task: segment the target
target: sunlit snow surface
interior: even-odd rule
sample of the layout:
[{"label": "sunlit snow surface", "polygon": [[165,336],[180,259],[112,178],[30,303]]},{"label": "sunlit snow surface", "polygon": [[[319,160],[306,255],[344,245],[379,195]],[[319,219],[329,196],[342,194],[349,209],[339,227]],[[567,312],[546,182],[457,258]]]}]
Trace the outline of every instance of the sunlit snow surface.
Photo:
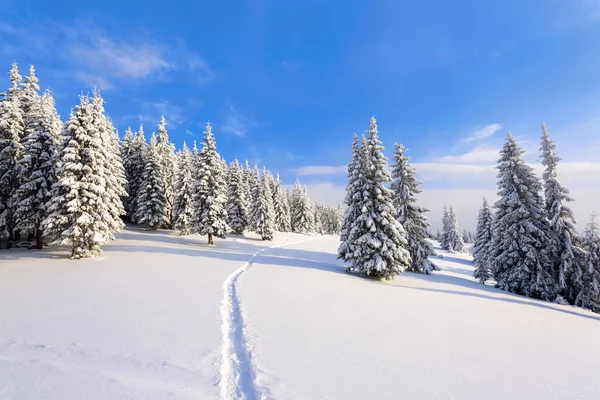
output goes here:
[{"label": "sunlit snow surface", "polygon": [[546,399],[598,399],[600,395],[600,316],[571,307],[555,305],[508,294],[473,281],[470,257],[443,253],[444,259],[432,258],[443,270],[428,276],[406,273],[389,282],[367,280],[345,273],[336,257],[337,238],[278,233],[272,242],[261,242],[257,237],[217,240],[215,247],[207,247],[204,236],[181,237],[169,232],[149,232],[129,227],[105,248],[100,259],[73,261],[66,259],[68,251],[60,249],[0,251],[0,399],[94,400],[117,399],[239,399]]}]

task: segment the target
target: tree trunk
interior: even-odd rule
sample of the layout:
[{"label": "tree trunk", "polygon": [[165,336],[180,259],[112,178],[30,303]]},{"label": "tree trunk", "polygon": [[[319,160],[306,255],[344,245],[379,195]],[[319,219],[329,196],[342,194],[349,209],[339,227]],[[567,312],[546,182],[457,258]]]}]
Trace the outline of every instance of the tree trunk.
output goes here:
[{"label": "tree trunk", "polygon": [[35,248],[38,249],[42,249],[43,245],[42,240],[42,232],[40,229],[36,229],[35,234],[35,242],[36,240]]},{"label": "tree trunk", "polygon": [[208,233],[208,244],[210,245],[214,245],[212,233]]}]

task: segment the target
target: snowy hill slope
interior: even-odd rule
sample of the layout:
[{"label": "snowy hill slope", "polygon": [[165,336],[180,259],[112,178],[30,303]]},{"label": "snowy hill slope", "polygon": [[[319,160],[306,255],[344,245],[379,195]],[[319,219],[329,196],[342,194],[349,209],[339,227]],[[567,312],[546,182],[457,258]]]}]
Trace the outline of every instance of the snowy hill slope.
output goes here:
[{"label": "snowy hill slope", "polygon": [[278,233],[272,243],[253,238],[218,241],[216,247],[206,247],[204,238],[127,228],[99,259],[70,261],[59,248],[40,252],[17,250],[0,252],[0,399],[203,399],[220,398],[272,399],[597,399],[600,392],[600,343],[600,316],[588,312],[511,295],[473,281],[469,256],[444,254],[444,260],[434,259],[444,269],[430,276],[406,273],[389,282],[367,280],[345,273],[336,258],[337,238]]}]

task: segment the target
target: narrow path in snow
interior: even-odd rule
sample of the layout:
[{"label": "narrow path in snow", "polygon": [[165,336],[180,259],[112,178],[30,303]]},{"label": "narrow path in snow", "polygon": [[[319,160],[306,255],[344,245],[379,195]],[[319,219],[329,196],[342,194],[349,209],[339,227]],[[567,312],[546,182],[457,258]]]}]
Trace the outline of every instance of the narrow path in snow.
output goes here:
[{"label": "narrow path in snow", "polygon": [[251,269],[259,256],[270,249],[312,240],[315,238],[304,239],[288,243],[287,237],[278,244],[263,249],[256,253],[242,266],[229,275],[223,285],[223,297],[220,309],[222,322],[221,329],[223,342],[221,352],[220,383],[221,398],[225,400],[261,400],[265,397],[258,393],[255,381],[256,376],[252,365],[251,352],[246,340],[244,316],[241,309],[241,303],[237,293],[238,280],[243,273]]}]

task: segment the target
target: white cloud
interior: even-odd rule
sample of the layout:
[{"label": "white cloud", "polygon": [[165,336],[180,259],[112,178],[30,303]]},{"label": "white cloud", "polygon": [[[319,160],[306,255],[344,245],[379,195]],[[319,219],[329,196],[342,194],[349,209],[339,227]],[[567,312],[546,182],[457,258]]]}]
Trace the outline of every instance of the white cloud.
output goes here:
[{"label": "white cloud", "polygon": [[485,163],[494,163],[498,161],[499,155],[499,149],[492,148],[480,146],[466,153],[459,155],[450,155],[444,156],[439,159],[440,162],[449,163],[472,163],[476,164]]},{"label": "white cloud", "polygon": [[150,36],[147,32],[131,29],[124,35],[104,29],[90,19],[77,20],[72,24],[64,24],[52,21],[32,22],[15,25],[4,24],[0,30],[0,40],[12,45],[2,47],[5,55],[16,58],[25,55],[35,60],[40,65],[46,59],[51,59],[54,66],[57,60],[63,64],[55,68],[56,75],[65,80],[74,78],[83,84],[99,86],[105,90],[113,89],[118,84],[128,84],[141,80],[169,80],[175,70],[198,77],[198,83],[204,83],[214,78],[214,74],[204,59],[196,52],[187,48],[181,40],[174,45]]},{"label": "white cloud", "polygon": [[342,165],[340,166],[308,166],[297,168],[295,171],[298,176],[323,175],[343,175],[347,173],[347,165]]},{"label": "white cloud", "polygon": [[97,88],[103,91],[108,91],[114,88],[114,87],[106,78],[90,73],[82,71],[75,72],[75,77],[85,85],[90,88]]},{"label": "white cloud", "polygon": [[488,138],[503,127],[499,124],[492,124],[485,127],[474,132],[466,138],[461,139],[461,143],[469,143],[477,141]]}]

